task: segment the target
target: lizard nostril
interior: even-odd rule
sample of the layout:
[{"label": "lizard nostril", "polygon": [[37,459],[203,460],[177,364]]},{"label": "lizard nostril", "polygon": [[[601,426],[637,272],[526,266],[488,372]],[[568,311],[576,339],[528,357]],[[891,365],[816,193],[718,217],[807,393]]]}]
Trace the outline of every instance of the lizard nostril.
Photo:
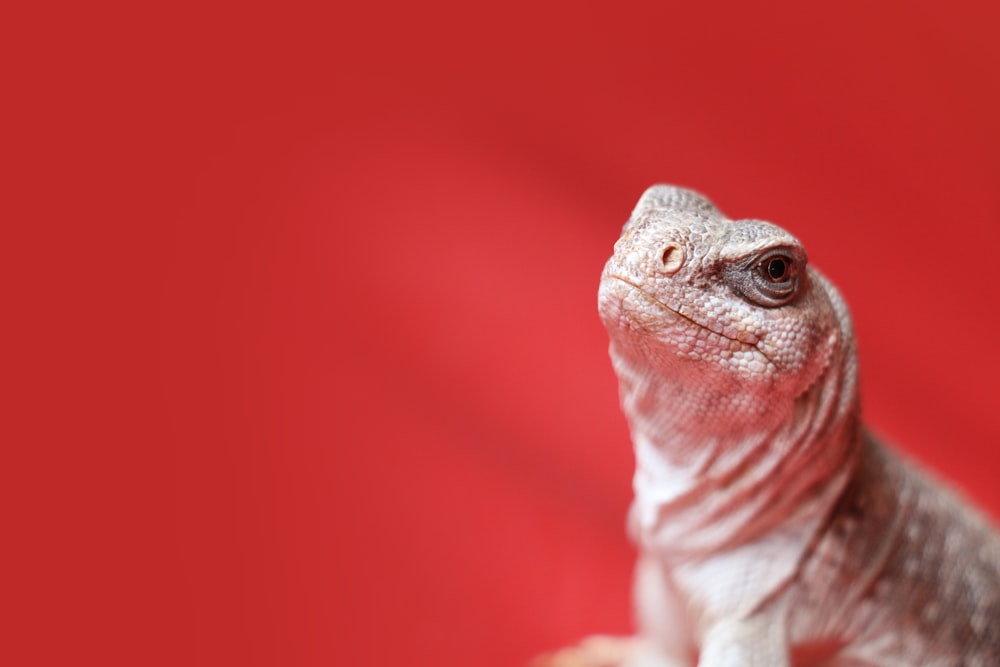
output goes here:
[{"label": "lizard nostril", "polygon": [[679,245],[674,243],[670,243],[665,246],[660,254],[661,270],[668,274],[674,273],[680,269],[685,260],[683,248]]}]

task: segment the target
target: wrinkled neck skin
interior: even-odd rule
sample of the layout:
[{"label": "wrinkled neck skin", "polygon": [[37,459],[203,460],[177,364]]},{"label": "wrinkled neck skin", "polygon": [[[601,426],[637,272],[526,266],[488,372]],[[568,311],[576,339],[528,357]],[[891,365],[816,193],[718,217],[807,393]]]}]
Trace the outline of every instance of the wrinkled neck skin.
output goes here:
[{"label": "wrinkled neck skin", "polygon": [[860,442],[857,403],[856,361],[851,331],[845,328],[827,351],[827,361],[814,382],[798,397],[771,401],[764,390],[752,397],[718,395],[707,401],[689,385],[696,378],[661,367],[653,367],[623,339],[612,336],[611,357],[620,381],[621,400],[631,431],[636,457],[635,496],[629,527],[638,544],[677,563],[743,547],[759,539],[791,541],[804,549],[837,502],[853,470]]}]

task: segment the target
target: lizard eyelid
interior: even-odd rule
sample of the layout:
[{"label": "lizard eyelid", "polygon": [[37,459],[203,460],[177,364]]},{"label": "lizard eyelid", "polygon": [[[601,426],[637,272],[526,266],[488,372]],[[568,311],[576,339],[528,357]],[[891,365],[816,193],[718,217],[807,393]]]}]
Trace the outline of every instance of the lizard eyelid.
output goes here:
[{"label": "lizard eyelid", "polygon": [[757,305],[770,308],[782,306],[791,301],[798,293],[806,257],[801,252],[787,246],[769,249],[752,255],[726,267],[723,272],[727,282],[734,291],[745,299]]}]

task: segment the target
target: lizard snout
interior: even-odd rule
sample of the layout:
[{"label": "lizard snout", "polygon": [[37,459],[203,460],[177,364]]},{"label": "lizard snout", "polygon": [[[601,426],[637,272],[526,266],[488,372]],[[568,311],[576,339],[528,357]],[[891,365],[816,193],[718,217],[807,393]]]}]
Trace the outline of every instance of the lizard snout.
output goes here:
[{"label": "lizard snout", "polygon": [[673,242],[669,242],[662,246],[658,255],[660,272],[670,275],[677,272],[683,265],[686,259],[684,249],[680,244]]}]

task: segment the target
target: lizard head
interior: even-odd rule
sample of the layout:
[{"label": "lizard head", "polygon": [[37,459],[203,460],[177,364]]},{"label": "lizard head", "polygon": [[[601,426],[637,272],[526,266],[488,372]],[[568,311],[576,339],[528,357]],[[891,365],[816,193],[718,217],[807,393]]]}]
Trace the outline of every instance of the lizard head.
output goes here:
[{"label": "lizard head", "polygon": [[709,200],[689,190],[659,184],[646,190],[627,222],[602,275],[599,296],[600,313],[611,338],[612,353],[634,373],[653,374],[697,406],[699,415],[710,413],[712,403],[725,402],[727,411],[758,411],[771,402],[788,403],[809,389],[852,337],[846,307],[831,285],[808,264],[806,253],[797,239],[776,225],[761,220],[728,220]]}]

